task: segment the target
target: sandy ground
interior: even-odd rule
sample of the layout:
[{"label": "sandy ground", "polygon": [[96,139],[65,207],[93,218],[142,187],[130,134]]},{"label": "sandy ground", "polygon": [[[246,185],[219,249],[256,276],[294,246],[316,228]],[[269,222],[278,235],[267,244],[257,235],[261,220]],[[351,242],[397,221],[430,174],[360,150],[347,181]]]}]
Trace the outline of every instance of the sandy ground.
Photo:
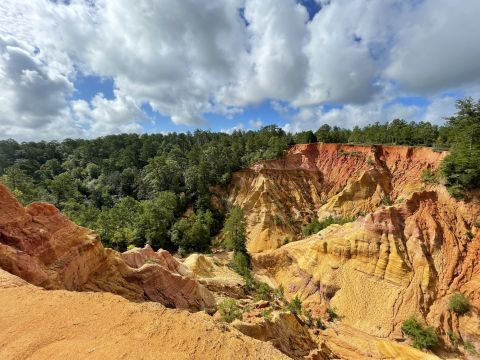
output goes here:
[{"label": "sandy ground", "polygon": [[185,311],[168,309],[157,303],[132,303],[118,296],[107,293],[96,293],[60,291],[47,291],[28,284],[0,269],[0,359],[180,359],[288,359],[271,345],[250,338],[233,329],[213,322],[209,316],[203,313],[192,314]]}]

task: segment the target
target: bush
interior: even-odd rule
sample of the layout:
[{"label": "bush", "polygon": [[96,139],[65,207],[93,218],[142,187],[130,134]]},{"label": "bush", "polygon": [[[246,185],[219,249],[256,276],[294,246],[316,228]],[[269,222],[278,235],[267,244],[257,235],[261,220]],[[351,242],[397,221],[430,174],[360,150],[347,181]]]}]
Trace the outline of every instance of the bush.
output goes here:
[{"label": "bush", "polygon": [[339,224],[341,225],[350,222],[355,221],[357,217],[353,216],[350,217],[338,218],[330,216],[320,221],[315,218],[311,223],[306,225],[303,229],[304,236],[308,236],[317,233],[322,230],[333,224]]},{"label": "bush", "polygon": [[339,316],[336,312],[335,308],[328,307],[326,310],[328,318],[328,322],[329,321],[331,322],[336,320],[340,317]]},{"label": "bush", "polygon": [[420,349],[430,349],[434,347],[438,344],[438,338],[433,328],[433,327],[424,328],[416,318],[413,316],[403,322],[401,329],[404,334],[410,336],[413,340],[413,347]]},{"label": "bush", "polygon": [[272,299],[273,291],[271,287],[267,284],[263,282],[261,282],[258,287],[256,292],[255,299],[255,300],[259,301],[260,300],[270,301]]},{"label": "bush", "polygon": [[433,171],[430,168],[424,169],[421,174],[421,178],[422,182],[429,184],[437,184],[439,179],[439,177],[437,173]]},{"label": "bush", "polygon": [[302,303],[299,297],[297,296],[296,295],[288,305],[288,310],[292,313],[297,315],[301,315],[302,313]]},{"label": "bush", "polygon": [[463,293],[457,292],[450,297],[449,302],[449,306],[450,310],[451,310],[457,314],[460,315],[464,314],[469,311],[470,307],[470,304],[468,298],[467,299]]},{"label": "bush", "polygon": [[261,313],[262,317],[269,321],[273,320],[272,319],[272,309],[270,308],[266,309],[264,309]]},{"label": "bush", "polygon": [[383,195],[381,199],[383,204],[387,206],[389,206],[393,204],[393,202],[388,194],[384,194],[386,195]]},{"label": "bush", "polygon": [[230,264],[234,271],[244,277],[248,274],[250,274],[250,258],[248,254],[240,252],[235,252],[233,258],[231,264]]},{"label": "bush", "polygon": [[459,200],[461,200],[465,198],[465,189],[462,185],[456,184],[455,185],[447,186],[447,189],[450,195],[456,199]]},{"label": "bush", "polygon": [[326,327],[321,318],[316,318],[315,322],[316,328],[320,329],[321,330],[325,330],[326,328]]},{"label": "bush", "polygon": [[283,285],[279,285],[279,287],[278,287],[273,290],[273,294],[274,300],[283,301],[285,300],[284,293],[284,289]]},{"label": "bush", "polygon": [[475,347],[471,341],[465,341],[463,344],[465,350],[471,355],[477,355],[478,353],[478,352]]},{"label": "bush", "polygon": [[218,308],[222,321],[224,321],[228,323],[230,323],[236,319],[241,319],[242,314],[235,300],[231,298],[227,298],[219,303]]},{"label": "bush", "polygon": [[273,221],[275,226],[279,226],[283,225],[283,222],[281,218],[276,214],[273,217]]}]

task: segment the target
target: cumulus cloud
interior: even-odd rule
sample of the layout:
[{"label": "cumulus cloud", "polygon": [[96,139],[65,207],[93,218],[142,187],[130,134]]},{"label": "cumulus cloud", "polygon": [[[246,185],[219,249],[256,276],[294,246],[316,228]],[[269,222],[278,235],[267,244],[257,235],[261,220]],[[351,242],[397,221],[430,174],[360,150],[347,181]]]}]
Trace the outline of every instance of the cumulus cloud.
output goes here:
[{"label": "cumulus cloud", "polygon": [[424,92],[436,91],[475,82],[480,79],[480,37],[476,36],[480,31],[480,23],[477,18],[480,11],[480,2],[476,0],[465,0],[460,3],[447,0],[434,1],[430,0],[421,2],[403,17],[404,23],[398,30],[396,41],[391,50],[390,61],[385,71],[385,75],[397,81],[403,86],[411,91]]},{"label": "cumulus cloud", "polygon": [[80,100],[73,101],[71,107],[73,117],[86,131],[98,136],[117,133],[138,133],[143,132],[143,127],[138,123],[148,120],[147,116],[142,111],[131,97],[121,94],[117,89],[113,100],[106,99],[102,94],[96,95],[91,102]]},{"label": "cumulus cloud", "polygon": [[[140,108],[146,104],[176,124],[207,126],[206,114],[219,114],[232,118],[251,105],[268,101],[282,118],[287,118],[291,129],[314,128],[319,121],[345,126],[388,120],[392,117],[435,120],[440,114],[453,109],[453,99],[441,95],[444,90],[467,88],[480,80],[480,37],[480,24],[475,17],[480,11],[479,0],[465,0],[460,4],[447,0],[343,0],[317,1],[322,7],[311,19],[302,2],[293,0],[216,0],[205,2],[194,0],[145,0],[138,2],[127,0],[80,0],[62,1],[34,0],[27,1],[5,0],[0,5],[0,104],[3,110],[0,119],[3,137],[21,133],[49,137],[51,127],[58,130],[58,137],[73,136],[87,137],[125,131],[141,132],[147,118]],[[113,100],[97,95],[92,99],[72,100],[75,79],[83,74],[113,78],[116,91]],[[396,104],[395,96],[419,94],[429,99],[428,107]]]},{"label": "cumulus cloud", "polygon": [[[0,37],[0,109],[0,129],[3,135],[15,136],[22,133],[22,129],[33,133],[49,129],[59,121],[68,110],[66,99],[73,91],[73,84],[67,77],[51,68],[36,55],[37,50],[28,44],[16,40],[12,38]],[[72,132],[74,124],[70,122],[68,132]]]}]

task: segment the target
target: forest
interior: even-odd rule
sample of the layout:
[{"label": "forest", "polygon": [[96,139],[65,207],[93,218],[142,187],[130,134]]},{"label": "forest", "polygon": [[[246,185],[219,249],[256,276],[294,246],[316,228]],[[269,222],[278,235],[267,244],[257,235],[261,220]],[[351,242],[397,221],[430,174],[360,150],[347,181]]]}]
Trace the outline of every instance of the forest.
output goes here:
[{"label": "forest", "polygon": [[231,134],[198,130],[192,133],[146,134],[132,134],[112,135],[91,140],[79,139],[66,139],[62,141],[20,142],[11,139],[0,141],[0,181],[7,185],[24,205],[34,201],[47,201],[54,204],[76,222],[98,232],[106,245],[123,251],[130,246],[142,246],[147,243],[154,247],[185,252],[208,251],[212,238],[222,230],[226,215],[210,204],[211,187],[227,185],[233,172],[261,160],[278,158],[295,144],[316,142],[366,144],[388,144],[432,147],[437,150],[450,150],[449,155],[444,159],[438,177],[456,198],[468,198],[468,191],[480,186],[480,101],[467,98],[457,102],[457,113],[445,119],[445,124],[440,126],[425,122],[407,122],[399,118],[383,124],[377,123],[351,129],[322,125],[316,132],[308,131],[291,134],[272,124],[257,131],[236,131]]}]

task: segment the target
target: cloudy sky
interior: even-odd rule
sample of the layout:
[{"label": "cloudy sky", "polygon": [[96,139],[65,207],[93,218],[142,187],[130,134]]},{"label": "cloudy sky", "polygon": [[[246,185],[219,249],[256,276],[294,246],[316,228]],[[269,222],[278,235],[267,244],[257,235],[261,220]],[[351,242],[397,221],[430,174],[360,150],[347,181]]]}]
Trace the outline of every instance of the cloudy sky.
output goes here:
[{"label": "cloudy sky", "polygon": [[289,131],[316,129],[323,123],[348,127],[400,117],[409,120],[443,123],[442,117],[453,113],[455,100],[467,96],[480,97],[480,0],[121,0],[2,0],[0,4],[0,139],[37,140],[76,137],[90,138],[114,133],[186,131],[198,128],[226,131],[234,129],[255,129],[274,122]]}]

